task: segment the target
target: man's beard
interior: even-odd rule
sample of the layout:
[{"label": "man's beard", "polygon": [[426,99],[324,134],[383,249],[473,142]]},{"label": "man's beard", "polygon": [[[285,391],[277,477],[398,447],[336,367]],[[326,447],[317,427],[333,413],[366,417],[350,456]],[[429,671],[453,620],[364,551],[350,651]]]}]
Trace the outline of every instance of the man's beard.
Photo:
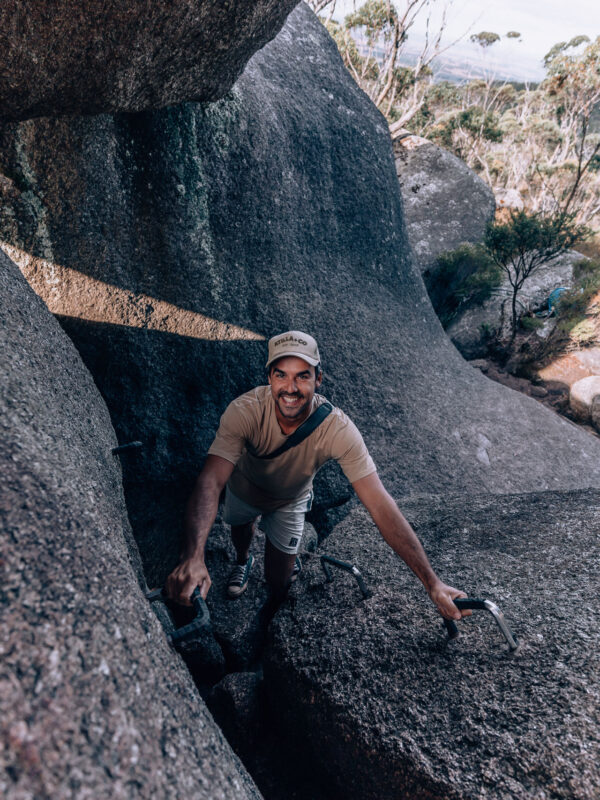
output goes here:
[{"label": "man's beard", "polygon": [[[298,392],[290,394],[284,392],[280,392],[277,397],[277,404],[279,409],[283,416],[289,419],[293,419],[301,415],[306,409],[308,404],[304,395],[303,395]],[[290,398],[298,398],[293,404],[286,404],[284,398],[286,396]]]}]

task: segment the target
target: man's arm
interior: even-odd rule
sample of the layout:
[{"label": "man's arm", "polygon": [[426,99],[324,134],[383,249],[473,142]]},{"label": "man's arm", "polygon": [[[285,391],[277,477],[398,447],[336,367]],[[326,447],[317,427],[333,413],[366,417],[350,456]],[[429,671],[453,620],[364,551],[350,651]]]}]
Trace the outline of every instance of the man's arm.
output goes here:
[{"label": "man's arm", "polygon": [[235,467],[233,463],[219,456],[208,455],[204,466],[197,480],[192,494],[187,505],[184,527],[184,541],[180,563],[168,577],[165,586],[168,596],[175,601],[188,605],[194,589],[198,586],[202,597],[205,599],[212,583],[204,561],[205,545],[217,513],[220,494]]},{"label": "man's arm", "polygon": [[464,592],[444,584],[436,575],[429,562],[422,546],[414,531],[382,484],[376,472],[354,482],[353,487],[362,503],[367,509],[385,540],[406,563],[422,582],[431,598],[444,618],[458,619],[471,613],[467,611],[460,612],[453,602],[453,598],[467,596]]}]

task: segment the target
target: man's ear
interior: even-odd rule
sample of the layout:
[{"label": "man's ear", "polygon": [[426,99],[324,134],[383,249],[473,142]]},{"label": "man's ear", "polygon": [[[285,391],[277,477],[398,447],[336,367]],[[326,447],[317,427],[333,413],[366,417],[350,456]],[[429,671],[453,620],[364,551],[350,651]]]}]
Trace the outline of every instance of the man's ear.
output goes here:
[{"label": "man's ear", "polygon": [[323,374],[322,369],[319,373],[318,377],[316,378],[315,387],[316,389],[320,388],[321,385],[323,380]]}]

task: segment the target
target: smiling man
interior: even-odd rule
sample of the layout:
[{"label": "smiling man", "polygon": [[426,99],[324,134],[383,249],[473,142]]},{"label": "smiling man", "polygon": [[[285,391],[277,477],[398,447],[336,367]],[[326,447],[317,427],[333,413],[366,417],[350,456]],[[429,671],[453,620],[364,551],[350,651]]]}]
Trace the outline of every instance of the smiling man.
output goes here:
[{"label": "smiling man", "polygon": [[265,576],[276,603],[284,597],[299,563],[296,558],[303,532],[305,514],[311,507],[313,478],[318,469],[330,459],[336,460],[387,542],[415,573],[444,617],[458,619],[461,615],[452,600],[466,594],[443,583],[434,572],[416,535],[379,479],[375,465],[357,428],[344,412],[316,393],[322,382],[319,351],[315,339],[301,331],[289,331],[270,339],[268,349],[268,385],[258,387],[234,400],[226,409],[187,508],[182,560],[167,580],[167,592],[172,599],[186,604],[197,585],[205,598],[212,583],[204,561],[205,544],[217,513],[220,493],[226,487],[223,518],[230,526],[237,562],[229,578],[228,593],[234,599],[245,591],[254,560],[249,551],[258,518],[266,535],[265,554]]}]

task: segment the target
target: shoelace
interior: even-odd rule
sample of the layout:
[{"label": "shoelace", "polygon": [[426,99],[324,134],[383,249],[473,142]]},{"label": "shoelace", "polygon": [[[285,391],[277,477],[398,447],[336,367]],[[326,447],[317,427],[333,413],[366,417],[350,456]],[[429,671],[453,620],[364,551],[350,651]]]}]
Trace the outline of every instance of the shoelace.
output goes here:
[{"label": "shoelace", "polygon": [[242,585],[244,581],[247,565],[236,565],[232,571],[229,583],[232,585]]}]

